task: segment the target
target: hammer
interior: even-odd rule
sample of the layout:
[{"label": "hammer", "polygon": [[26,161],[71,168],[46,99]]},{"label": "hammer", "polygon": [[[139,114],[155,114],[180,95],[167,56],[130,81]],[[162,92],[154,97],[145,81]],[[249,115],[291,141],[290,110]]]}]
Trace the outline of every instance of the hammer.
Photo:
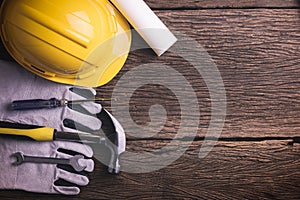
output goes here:
[{"label": "hammer", "polygon": [[111,154],[110,156],[110,160],[108,166],[108,172],[111,173],[118,174],[120,171],[119,157],[124,151],[125,153],[126,143],[126,138],[124,130],[120,123],[116,120],[116,118],[111,115],[106,109],[102,108],[102,110],[97,116],[102,122],[102,126],[101,128],[106,135],[106,136],[109,140],[110,141],[106,141],[106,146],[109,150]]},{"label": "hammer", "polygon": [[80,142],[93,144],[104,144],[109,149],[110,153],[110,160],[108,166],[108,172],[111,173],[116,174],[120,172],[119,155],[125,151],[126,140],[124,131],[122,127],[116,119],[107,111],[104,109],[100,112],[99,116],[108,122],[104,126],[104,132],[109,133],[108,138],[96,135],[79,133],[57,131],[56,129],[48,127],[44,127],[29,125],[9,123],[10,122],[1,122],[0,133],[1,134],[24,136],[28,137],[37,141],[55,141],[53,140],[61,141]]}]

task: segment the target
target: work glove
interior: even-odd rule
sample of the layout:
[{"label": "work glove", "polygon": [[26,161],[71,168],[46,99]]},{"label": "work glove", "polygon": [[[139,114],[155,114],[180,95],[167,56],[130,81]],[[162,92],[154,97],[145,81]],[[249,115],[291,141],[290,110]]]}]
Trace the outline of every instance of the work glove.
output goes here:
[{"label": "work glove", "polygon": [[[31,141],[26,138],[15,137],[11,136],[2,136],[0,138],[0,188],[5,189],[17,189],[32,192],[55,194],[75,195],[80,193],[79,186],[85,186],[90,182],[85,172],[92,172],[94,168],[94,163],[92,159],[90,159],[93,155],[93,151],[89,146],[73,142],[63,142],[59,141],[47,142],[43,142]],[[82,174],[76,172],[69,166],[62,166],[54,164],[34,163],[23,163],[19,165],[15,165],[16,158],[12,155],[17,152],[21,152],[25,155],[32,156],[62,158],[69,158],[73,156],[70,152],[72,152],[76,155],[83,155],[87,158],[77,160],[79,164],[86,167]]]},{"label": "work glove", "polygon": [[96,131],[101,128],[101,121],[96,116],[102,109],[101,105],[93,102],[85,102],[78,105],[60,107],[53,109],[46,109],[19,111],[13,111],[9,108],[13,100],[40,99],[49,99],[54,98],[72,100],[93,99],[96,94],[95,90],[91,88],[83,88],[55,83],[39,77],[27,71],[14,62],[0,61],[0,70],[1,74],[0,83],[0,121],[41,126],[46,126],[57,129],[59,131],[63,131],[74,132],[74,127],[78,132],[84,131],[82,132]]},{"label": "work glove", "polygon": [[[38,99],[48,99],[52,98],[72,100],[93,99],[96,93],[94,89],[90,88],[74,87],[74,86],[59,84],[39,77],[29,72],[14,62],[0,61],[0,72],[2,76],[0,79],[0,121],[41,126],[46,126],[57,129],[57,131],[76,132],[85,132],[97,133],[102,125],[108,132],[104,131],[109,138],[107,146],[118,156],[125,151],[126,141],[124,130],[118,121],[107,111],[99,104],[94,102],[85,102],[78,105],[60,107],[53,109],[48,109],[13,111],[10,108],[11,102],[15,100]],[[114,173],[117,173],[120,169],[117,157],[115,162],[103,163],[109,166],[109,172],[112,172],[112,165],[114,165]],[[103,125],[101,121],[106,121]]]}]

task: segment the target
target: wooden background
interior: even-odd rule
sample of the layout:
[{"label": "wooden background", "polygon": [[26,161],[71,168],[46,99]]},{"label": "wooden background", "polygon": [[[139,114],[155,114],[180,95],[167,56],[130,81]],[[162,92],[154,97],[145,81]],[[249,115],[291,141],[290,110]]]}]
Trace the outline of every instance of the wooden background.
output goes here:
[{"label": "wooden background", "polygon": [[[168,167],[149,173],[134,174],[124,172],[116,176],[112,176],[106,173],[105,166],[95,159],[96,169],[90,176],[90,185],[83,187],[80,196],[67,197],[56,195],[35,194],[19,191],[0,191],[0,199],[50,199],[54,198],[59,199],[197,199],[239,199],[243,198],[284,199],[300,199],[300,12],[298,2],[294,0],[187,0],[183,1],[171,0],[165,1],[147,0],[147,2],[170,29],[180,31],[199,42],[210,54],[221,74],[225,85],[227,100],[227,115],[223,131],[216,145],[206,158],[199,159],[198,154],[209,124],[211,108],[210,98],[206,84],[202,79],[194,76],[194,70],[184,59],[173,53],[168,52],[158,59],[151,50],[140,50],[131,53],[126,64],[119,75],[107,85],[98,89],[99,97],[111,97],[114,88],[120,78],[129,70],[144,63],[164,63],[183,73],[194,88],[197,94],[201,116],[198,133],[192,144],[183,156]],[[130,103],[131,118],[141,125],[146,125],[149,121],[149,106],[159,103],[164,106],[168,113],[168,117],[165,127],[155,136],[145,139],[128,136],[127,151],[134,152],[151,152],[168,144],[175,135],[180,122],[180,111],[174,94],[163,87],[155,85],[145,85],[132,95]],[[184,146],[189,144],[183,137],[179,144]],[[1,57],[7,59],[5,52],[1,50]],[[103,104],[110,110],[110,101]],[[119,119],[126,122],[130,123],[131,119]],[[129,83],[128,88],[133,87],[133,83]],[[130,127],[125,131],[131,133]]]}]

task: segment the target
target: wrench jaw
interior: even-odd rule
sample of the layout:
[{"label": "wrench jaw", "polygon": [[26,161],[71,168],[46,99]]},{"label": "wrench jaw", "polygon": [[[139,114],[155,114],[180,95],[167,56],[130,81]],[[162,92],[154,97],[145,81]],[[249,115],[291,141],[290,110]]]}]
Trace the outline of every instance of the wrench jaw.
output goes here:
[{"label": "wrench jaw", "polygon": [[21,152],[17,152],[11,155],[12,158],[13,156],[16,160],[16,161],[12,163],[12,164],[16,166],[22,164],[24,160],[24,154]]},{"label": "wrench jaw", "polygon": [[78,160],[83,159],[84,159],[84,156],[82,155],[75,155],[74,157],[70,158],[70,164],[73,168],[75,171],[80,172],[86,169],[87,166],[86,165],[82,166],[84,165],[80,165],[80,161]]}]

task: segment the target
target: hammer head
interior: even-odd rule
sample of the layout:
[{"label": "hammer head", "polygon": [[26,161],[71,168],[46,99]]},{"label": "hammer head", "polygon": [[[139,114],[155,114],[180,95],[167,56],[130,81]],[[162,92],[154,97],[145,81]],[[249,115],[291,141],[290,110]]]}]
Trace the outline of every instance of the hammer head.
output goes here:
[{"label": "hammer head", "polygon": [[109,139],[110,140],[106,142],[106,146],[109,150],[111,154],[110,159],[108,165],[108,172],[114,174],[118,174],[120,171],[119,156],[125,151],[126,145],[126,138],[124,130],[120,123],[116,120],[116,118],[111,115],[106,109],[102,108],[102,111],[98,114],[99,119],[103,122],[102,125],[102,129]]}]

